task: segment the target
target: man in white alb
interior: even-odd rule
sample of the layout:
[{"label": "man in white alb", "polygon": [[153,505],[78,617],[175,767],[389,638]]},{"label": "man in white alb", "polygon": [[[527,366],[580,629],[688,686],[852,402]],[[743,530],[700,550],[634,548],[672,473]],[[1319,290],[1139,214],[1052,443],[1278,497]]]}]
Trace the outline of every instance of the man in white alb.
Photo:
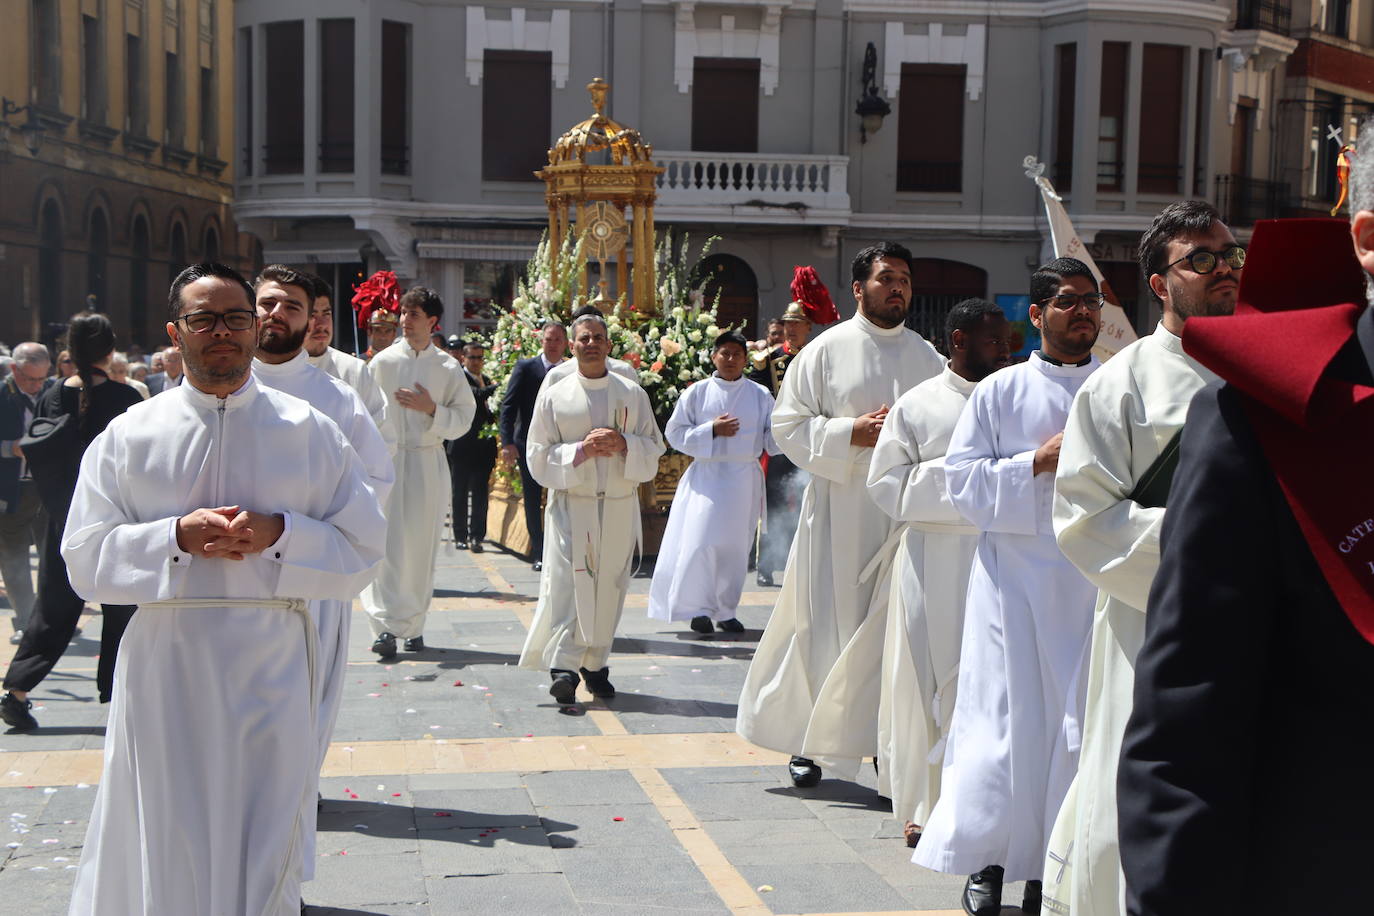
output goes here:
[{"label": "man in white alb", "polygon": [[363,591],[362,602],[376,637],[371,650],[385,660],[396,656],[398,639],[404,640],[405,652],[424,651],[423,629],[432,597],[435,562],[445,513],[451,498],[451,480],[443,442],[464,435],[476,413],[476,403],[461,367],[450,355],[434,346],[431,337],[444,311],[439,295],[426,287],[413,287],[400,299],[400,337],[390,346],[373,356],[368,369],[388,399],[386,423],[392,427],[397,447],[395,460],[396,482],[384,509],[388,520],[387,553],[376,580]]},{"label": "man in white alb", "polygon": [[605,364],[610,342],[606,322],[600,315],[586,315],[574,321],[571,331],[578,372],[540,391],[535,403],[526,441],[530,473],[550,494],[546,517],[545,561],[537,607],[520,659],[520,667],[551,671],[550,694],[562,705],[574,703],[577,684],[585,680],[588,691],[598,698],[614,697],[607,661],[622,612],[634,555],[640,544],[639,483],[654,479],[664,446],[648,397],[640,387],[608,371]]},{"label": "man in white alb", "polygon": [[168,332],[185,358],[186,383],[139,404],[114,420],[86,451],[61,546],[73,588],[88,601],[139,606],[121,642],[109,719],[105,759],[70,908],[72,916],[148,914],[245,913],[285,916],[299,912],[304,828],[313,805],[318,767],[315,615],[320,599],[349,600],[367,581],[382,555],[384,522],[364,466],[336,424],[302,400],[258,385],[249,371],[259,328],[250,286],[229,267],[203,263],[183,271],[171,287]]},{"label": "man in white alb", "polygon": [[1155,219],[1139,243],[1140,267],[1164,314],[1154,333],[1125,347],[1085,383],[1075,399],[1066,428],[1056,479],[1054,525],[1061,550],[1100,591],[1092,629],[1082,750],[1076,778],[1055,821],[1045,866],[1044,893],[1047,909],[1082,916],[1124,916],[1126,909],[1118,837],[1116,782],[1123,736],[1133,705],[1135,658],[1144,640],[1146,601],[1160,561],[1160,533],[1180,435],[1194,394],[1218,377],[1183,351],[1182,334],[1188,317],[1229,315],[1235,310],[1244,252],[1211,204],[1195,200],[1170,204]]},{"label": "man in white alb", "polygon": [[[315,275],[305,274],[314,285],[310,319],[304,346],[310,364],[341,380],[355,391],[362,400],[374,422],[385,438],[393,430],[386,423],[386,398],[372,377],[366,361],[331,346],[334,337],[333,290],[326,281]],[[388,447],[394,453],[395,439],[388,441]]]},{"label": "man in white alb", "polygon": [[978,532],[953,508],[945,481],[944,455],[953,430],[976,383],[1010,363],[1010,325],[1002,309],[984,299],[967,299],[953,306],[946,319],[946,348],[951,357],[943,373],[908,390],[892,407],[881,432],[869,467],[868,491],[875,504],[898,522],[896,553],[893,557],[885,627],[869,637],[882,640],[882,665],[879,674],[878,793],[892,800],[893,815],[904,820],[908,845],[914,846],[938,796],[943,748],[954,708],[966,593]]},{"label": "man in white alb", "polygon": [[1074,394],[1100,364],[1092,355],[1104,299],[1088,266],[1074,259],[1061,257],[1040,268],[1030,277],[1031,319],[1042,335],[1042,346],[1026,361],[993,374],[976,387],[958,422],[945,455],[947,485],[954,508],[981,532],[968,590],[955,711],[945,751],[940,794],[912,861],[940,872],[969,874],[961,901],[968,914],[999,914],[1003,880],[1028,881],[1022,905],[1026,913],[1039,913],[1041,868],[1051,825],[1075,771],[1081,735],[1082,682],[1095,590],[1058,550],[1051,522],[1055,471],[1065,423]]},{"label": "man in white alb", "polygon": [[845,709],[844,690],[831,690],[832,703],[817,704],[829,677],[841,683],[857,671],[876,671],[882,659],[845,651],[865,620],[874,599],[875,581],[861,576],[886,543],[895,523],[867,497],[867,478],[872,451],[890,406],[907,390],[941,372],[945,362],[932,345],[904,325],[911,298],[910,252],[900,245],[885,243],[859,251],[850,267],[856,316],[831,328],[801,351],[788,366],[773,415],[773,435],[783,454],[812,477],[804,492],[799,524],[777,602],[749,670],[739,703],[737,732],[754,744],[793,755],[788,771],[796,787],[811,787],[822,778],[818,755],[849,771],[856,771],[858,758],[876,753],[877,710]]},{"label": "man in white alb", "polygon": [[763,508],[763,474],[759,459],[764,452],[777,453],[770,429],[773,398],[763,386],[744,377],[748,342],[737,330],[719,334],[711,351],[715,374],[688,387],[680,396],[665,430],[668,443],[694,460],[678,484],[650,587],[648,617],[664,620],[690,620],[693,631],[705,634],[715,629],[740,634],[745,628],[735,615],[747,572],[748,555]]}]

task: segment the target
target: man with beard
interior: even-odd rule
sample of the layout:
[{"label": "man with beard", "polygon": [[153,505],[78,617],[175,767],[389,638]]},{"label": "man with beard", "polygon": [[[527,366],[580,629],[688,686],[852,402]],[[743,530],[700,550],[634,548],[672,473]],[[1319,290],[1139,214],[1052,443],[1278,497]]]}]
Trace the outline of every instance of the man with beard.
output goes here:
[{"label": "man with beard", "polygon": [[749,670],[739,703],[738,734],[758,745],[793,755],[788,772],[796,787],[814,787],[821,779],[820,754],[849,774],[857,771],[858,759],[876,751],[873,725],[836,704],[817,705],[828,679],[858,678],[862,670],[879,668],[881,653],[844,652],[871,610],[876,582],[861,575],[886,544],[895,523],[868,498],[867,479],[871,456],[890,405],[917,384],[939,374],[945,362],[932,345],[903,325],[911,298],[910,252],[899,244],[883,243],[859,251],[852,263],[852,292],[858,312],[805,348],[788,368],[772,418],[773,437],[786,456],[812,477],[803,495],[799,527],[775,606]]},{"label": "man with beard", "polygon": [[913,846],[939,795],[941,751],[954,709],[966,594],[978,532],[952,507],[945,479],[945,452],[958,420],[976,384],[1010,362],[1010,325],[1002,309],[982,299],[967,299],[953,306],[945,322],[949,361],[941,375],[921,383],[897,400],[883,425],[869,470],[868,491],[875,504],[900,524],[893,537],[899,539],[891,565],[890,585],[880,582],[878,592],[889,595],[885,618],[875,613],[865,624],[871,638],[882,641],[882,670],[873,671],[865,693],[853,700],[852,709],[876,709],[879,794],[891,799],[893,814],[904,821],[908,844]]},{"label": "man with beard", "polygon": [[[279,264],[266,266],[254,282],[256,305],[261,330],[252,373],[259,384],[301,398],[335,422],[360,457],[380,506],[384,504],[396,477],[390,452],[358,395],[343,382],[310,365],[304,351],[313,287],[309,276]],[[346,601],[326,600],[319,603],[316,620],[319,643],[317,673],[319,708],[315,718],[321,765],[327,751],[337,716],[347,662],[352,604],[352,596]],[[303,834],[306,841],[305,880],[312,880],[314,871],[314,826],[308,824]]]},{"label": "man with beard", "polygon": [[[377,427],[385,435],[390,431],[386,423],[386,399],[369,372],[368,365],[364,360],[331,346],[334,337],[333,290],[325,280],[315,275],[304,275],[314,284],[310,321],[304,345],[309,363],[351,387],[362,400]],[[388,441],[388,448],[394,453],[395,441]]]},{"label": "man with beard", "polygon": [[397,447],[395,467],[396,483],[384,506],[388,524],[386,557],[375,581],[364,590],[361,600],[370,617],[375,639],[371,650],[385,660],[397,654],[397,639],[403,639],[406,652],[424,651],[423,629],[433,594],[435,562],[445,510],[451,499],[451,479],[443,442],[461,437],[471,427],[477,404],[461,367],[447,353],[433,346],[431,336],[444,311],[439,295],[426,287],[413,287],[400,298],[400,326],[404,338],[374,357],[369,368],[387,398],[387,423],[392,426]]},{"label": "man with beard", "polygon": [[529,467],[539,484],[549,489],[547,567],[541,578],[537,608],[519,661],[520,667],[551,672],[550,694],[563,706],[574,702],[578,684],[584,680],[591,695],[604,699],[616,695],[609,678],[608,661],[629,583],[631,561],[639,540],[638,484],[654,479],[664,446],[650,403],[642,388],[610,372],[606,364],[611,339],[603,316],[587,314],[572,322],[572,336],[578,371],[539,392],[530,423],[527,442]]},{"label": "man with beard", "polygon": [[1092,630],[1082,747],[1078,773],[1055,822],[1045,866],[1045,900],[1055,902],[1054,912],[1100,916],[1125,915],[1116,814],[1116,776],[1125,724],[1131,712],[1135,657],[1144,638],[1146,601],[1159,564],[1159,537],[1180,436],[1193,395],[1217,376],[1183,351],[1184,322],[1195,317],[1232,314],[1246,254],[1211,204],[1196,200],[1168,205],[1141,238],[1139,255],[1142,273],[1164,314],[1154,333],[1127,346],[1084,383],[1074,400],[1065,431],[1056,478],[1054,526],[1062,553],[1100,590]]},{"label": "man with beard", "polygon": [[[758,538],[759,544],[756,581],[760,586],[774,586],[774,573],[783,570],[797,529],[802,491],[809,477],[784,454],[768,456],[765,473],[766,520]],[[764,386],[777,400],[788,366],[805,345],[812,329],[812,322],[803,303],[793,300],[778,321],[782,338],[774,348],[764,353],[755,353],[752,362],[754,367],[748,379]]]},{"label": "man with beard", "polygon": [[62,543],[72,587],[88,601],[139,606],[119,649],[103,768],[69,911],[82,914],[213,913],[295,914],[298,909],[307,810],[313,809],[319,754],[313,721],[317,705],[315,613],[320,599],[349,600],[367,580],[382,554],[384,523],[364,467],[336,424],[302,400],[259,385],[250,370],[259,330],[251,287],[230,267],[206,263],[185,269],[170,287],[168,332],[185,357],[186,383],[138,404],[112,422],[85,452]]},{"label": "man with beard", "polygon": [[1065,423],[1075,393],[1100,364],[1090,353],[1099,333],[1103,297],[1089,268],[1077,259],[1058,258],[1033,273],[1030,285],[1030,319],[1041,332],[1042,346],[1025,362],[992,374],[975,389],[953,432],[945,457],[947,485],[953,507],[980,532],[967,595],[955,709],[945,753],[940,794],[912,861],[940,872],[969,874],[961,901],[966,911],[977,916],[1000,913],[1003,880],[1028,881],[1022,907],[1026,913],[1039,913],[1041,875],[1049,831],[1076,769],[1082,714],[1080,670],[1085,661],[1095,589],[1059,551],[1052,525],[1054,479]]}]

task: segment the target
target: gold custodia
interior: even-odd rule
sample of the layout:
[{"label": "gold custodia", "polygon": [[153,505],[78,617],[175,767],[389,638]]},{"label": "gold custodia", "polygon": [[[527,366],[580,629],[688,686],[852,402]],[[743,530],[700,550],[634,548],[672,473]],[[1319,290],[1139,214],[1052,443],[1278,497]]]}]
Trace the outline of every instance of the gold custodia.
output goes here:
[{"label": "gold custodia", "polygon": [[[642,316],[656,313],[654,268],[655,240],[652,212],[658,176],[665,170],[652,161],[652,145],[645,142],[637,130],[619,124],[604,114],[611,86],[599,77],[587,84],[595,114],[564,132],[548,151],[548,164],[534,175],[546,183],[551,258],[556,266],[556,252],[570,234],[569,217],[576,214],[576,231],[584,241],[584,257],[605,262],[614,259],[618,265],[613,274],[603,270],[601,279],[614,275],[617,283],[616,296],[625,298]],[[603,285],[600,296],[603,303],[608,293]]]}]

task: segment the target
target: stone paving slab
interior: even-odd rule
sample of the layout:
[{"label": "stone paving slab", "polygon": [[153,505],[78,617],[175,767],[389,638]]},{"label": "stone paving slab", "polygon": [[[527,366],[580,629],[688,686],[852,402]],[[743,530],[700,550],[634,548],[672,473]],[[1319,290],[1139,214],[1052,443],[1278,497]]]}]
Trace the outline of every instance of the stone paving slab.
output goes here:
[{"label": "stone paving slab", "polygon": [[[828,779],[814,791],[800,792],[786,782],[785,756],[750,746],[733,734],[735,703],[777,590],[747,586],[739,616],[749,629],[745,634],[694,634],[686,625],[647,619],[647,573],[634,579],[611,665],[619,697],[561,712],[547,695],[547,674],[515,667],[539,583],[527,564],[493,549],[475,560],[447,545],[441,550],[426,650],[383,663],[370,652],[372,634],[363,613],[355,608],[342,713],[324,772],[315,879],[304,888],[310,916],[632,914],[942,913],[956,907],[963,877],[939,875],[911,866],[898,823],[874,792],[872,767],[863,767],[853,781]],[[26,916],[64,913],[99,774],[106,708],[95,702],[94,673],[100,621],[98,613],[83,618],[83,633],[50,680],[33,693],[42,728],[30,734],[0,734],[0,815],[9,818],[11,847],[0,860],[0,900],[23,900]],[[1020,886],[1010,886],[1006,899],[1019,900]]]}]

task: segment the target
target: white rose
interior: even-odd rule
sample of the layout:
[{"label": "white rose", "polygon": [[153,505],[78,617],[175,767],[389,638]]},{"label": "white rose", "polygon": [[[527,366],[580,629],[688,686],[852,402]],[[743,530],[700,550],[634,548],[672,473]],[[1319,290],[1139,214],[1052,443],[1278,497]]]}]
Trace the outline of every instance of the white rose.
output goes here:
[{"label": "white rose", "polygon": [[712,318],[710,314],[706,312],[702,312],[697,317],[698,324],[704,325],[708,325],[712,322]]},{"label": "white rose", "polygon": [[682,318],[685,314],[684,309],[680,306],[674,306],[670,313],[673,317],[678,318]]},{"label": "white rose", "polygon": [[688,339],[693,343],[700,343],[702,339],[702,334],[700,330],[694,329],[688,333]]},{"label": "white rose", "polygon": [[688,381],[692,379],[692,374],[690,370],[686,369],[682,369],[678,374],[678,379],[684,381]]},{"label": "white rose", "polygon": [[722,333],[720,329],[716,324],[712,324],[707,327],[705,333],[708,338],[713,339],[717,337]]}]

